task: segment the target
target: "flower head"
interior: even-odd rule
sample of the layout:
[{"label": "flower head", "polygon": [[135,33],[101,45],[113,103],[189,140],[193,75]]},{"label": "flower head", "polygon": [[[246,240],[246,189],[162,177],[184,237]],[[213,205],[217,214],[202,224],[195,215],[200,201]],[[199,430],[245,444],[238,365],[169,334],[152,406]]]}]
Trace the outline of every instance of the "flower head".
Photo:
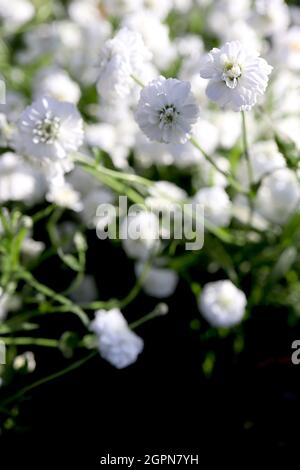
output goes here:
[{"label": "flower head", "polygon": [[46,181],[41,172],[17,155],[11,152],[6,152],[0,156],[0,203],[8,201],[23,201],[25,204],[32,205],[42,200],[46,190]]},{"label": "flower head", "polygon": [[199,110],[191,90],[191,86],[188,82],[182,81],[176,79],[160,77],[152,82],[142,90],[136,113],[136,119],[141,129],[150,140],[165,143],[185,143],[191,135],[192,125],[196,123],[199,114]]},{"label": "flower head", "polygon": [[264,59],[260,58],[258,53],[246,48],[238,41],[232,41],[225,44],[221,49],[213,48],[209,54],[204,59],[200,69],[200,77],[210,80],[206,89],[206,93],[209,99],[218,103],[222,106],[237,111],[245,111],[249,110],[256,104],[258,97],[263,95],[266,89],[268,82],[268,77],[272,70],[272,68]]},{"label": "flower head", "polygon": [[77,150],[81,145],[83,141],[83,122],[81,117],[75,106],[71,103],[61,102],[49,97],[41,97],[23,111],[18,122],[18,134],[16,137],[15,145],[19,151],[27,156],[53,161],[61,160],[67,157],[69,153]]},{"label": "flower head", "polygon": [[143,351],[143,340],[130,329],[127,322],[118,308],[107,311],[101,310],[96,312],[94,321],[91,324],[91,330],[97,335],[99,342],[98,344],[100,355],[118,369],[124,368],[130,365],[136,361],[138,356]]},{"label": "flower head", "polygon": [[202,314],[207,321],[214,327],[230,327],[236,325],[241,321],[244,314],[247,301],[244,293],[240,290],[229,280],[220,280],[222,281],[212,282],[205,285],[199,299],[199,307]]},{"label": "flower head", "polygon": [[145,63],[150,60],[151,55],[145,46],[142,37],[139,33],[130,30],[126,28],[122,28],[115,37],[107,41],[101,51],[100,56],[100,60],[99,75],[97,85],[98,90],[105,100],[114,100],[117,98],[123,98],[129,94],[134,84],[132,76],[141,74]]}]

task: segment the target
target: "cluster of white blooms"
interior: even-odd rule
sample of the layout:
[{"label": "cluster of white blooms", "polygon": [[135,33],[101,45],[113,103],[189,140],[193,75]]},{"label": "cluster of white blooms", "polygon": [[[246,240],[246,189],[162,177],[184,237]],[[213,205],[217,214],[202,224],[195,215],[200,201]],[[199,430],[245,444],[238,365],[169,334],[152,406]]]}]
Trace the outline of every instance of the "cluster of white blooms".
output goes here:
[{"label": "cluster of white blooms", "polygon": [[204,318],[214,327],[231,327],[241,322],[244,315],[247,302],[245,294],[239,289],[229,280],[222,280],[220,281],[212,282],[205,285],[199,299],[199,308]]},{"label": "cluster of white blooms", "polygon": [[[299,129],[300,7],[291,7],[283,0],[100,0],[70,0],[63,6],[56,0],[47,4],[25,0],[0,0],[0,26],[7,47],[0,40],[0,54],[6,90],[5,101],[0,95],[0,204],[30,213],[47,210],[64,216],[56,227],[61,259],[76,268],[76,232],[81,231],[92,236],[90,231],[105,232],[114,217],[100,218],[97,210],[101,204],[111,204],[116,209],[119,247],[128,257],[138,285],[146,295],[157,299],[171,297],[175,292],[183,269],[183,281],[192,278],[189,268],[192,255],[182,255],[182,246],[167,222],[181,221],[183,204],[191,206],[190,223],[198,206],[203,207],[206,236],[231,240],[242,253],[247,243],[263,243],[270,230],[275,239],[293,215],[299,213],[300,194],[299,169],[300,134]],[[130,328],[119,309],[97,311],[90,328],[96,335],[101,356],[119,369],[132,364],[143,349],[143,341]],[[232,327],[244,318],[247,303],[245,294],[228,279],[205,284],[199,297],[199,311],[212,327]],[[69,294],[72,301],[84,304],[99,301],[96,273],[80,272]],[[36,232],[29,230],[20,247],[20,259],[26,268],[39,259],[48,244],[34,239]],[[125,194],[133,201],[143,201],[141,210],[131,213],[117,210],[117,196]],[[12,296],[0,287],[0,321],[4,321],[10,308]],[[220,265],[216,251],[214,263],[207,263],[207,270],[217,279],[223,279],[227,266]],[[14,369],[35,368],[30,352],[15,358]],[[236,273],[247,270],[247,260]],[[243,288],[243,279],[235,283]],[[231,242],[227,252],[231,258]],[[39,20],[49,15],[47,22]]]},{"label": "cluster of white blooms", "polygon": [[123,98],[128,96],[133,87],[134,83],[133,76],[139,76],[142,72],[146,62],[151,59],[151,54],[145,46],[142,39],[141,35],[124,27],[118,32],[114,38],[107,41],[101,51],[99,61],[99,75],[97,85],[98,91],[105,100],[111,100]]},{"label": "cluster of white blooms", "polygon": [[119,369],[125,368],[135,362],[138,356],[143,351],[143,340],[130,329],[127,322],[119,309],[116,308],[108,311],[100,310],[95,313],[95,318],[90,325],[90,329],[97,335],[99,352],[103,358]]}]

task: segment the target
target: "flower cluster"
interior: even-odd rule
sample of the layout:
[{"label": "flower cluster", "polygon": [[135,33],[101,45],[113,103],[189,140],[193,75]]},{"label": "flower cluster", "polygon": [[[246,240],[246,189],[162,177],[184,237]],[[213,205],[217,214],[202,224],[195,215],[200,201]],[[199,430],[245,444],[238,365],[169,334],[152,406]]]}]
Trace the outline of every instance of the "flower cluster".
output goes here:
[{"label": "flower cluster", "polygon": [[[19,351],[19,346],[56,347],[68,360],[83,349],[92,350],[118,369],[132,365],[142,354],[144,343],[135,328],[167,311],[170,297],[170,308],[187,306],[181,315],[206,342],[200,345],[208,355],[215,354],[212,338],[221,340],[226,336],[235,352],[236,334],[243,335],[258,308],[285,308],[291,325],[299,316],[299,269],[300,135],[299,131],[300,7],[289,7],[283,0],[232,1],[228,0],[126,0],[52,1],[43,9],[42,3],[28,0],[0,0],[1,43],[0,115],[0,340],[12,346],[7,369],[0,368],[0,381],[5,385],[21,374],[40,370],[32,351]],[[70,322],[70,331],[61,331],[61,325],[54,314],[49,332],[56,331],[53,338],[39,338],[39,315],[47,322],[49,312],[76,316],[82,327]],[[201,231],[205,242],[189,253],[185,246],[197,240]],[[140,294],[145,311],[131,307]],[[170,333],[175,316],[169,315]],[[203,217],[197,226],[199,207]],[[175,231],[185,223],[188,230]],[[118,203],[125,196],[127,206]],[[132,289],[123,294],[131,282]],[[110,209],[103,215],[103,207]]]}]

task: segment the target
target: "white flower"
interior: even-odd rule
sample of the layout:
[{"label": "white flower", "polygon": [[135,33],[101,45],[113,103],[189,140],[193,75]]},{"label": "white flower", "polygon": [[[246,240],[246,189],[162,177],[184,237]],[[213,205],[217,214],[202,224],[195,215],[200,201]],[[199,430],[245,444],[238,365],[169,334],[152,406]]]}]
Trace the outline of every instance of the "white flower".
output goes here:
[{"label": "white flower", "polygon": [[36,367],[36,363],[34,354],[30,351],[27,351],[22,354],[15,357],[13,361],[13,369],[18,370],[26,368],[27,372],[32,372],[34,371]]},{"label": "white flower", "polygon": [[55,68],[48,68],[43,70],[35,77],[34,86],[34,93],[36,98],[43,96],[49,96],[55,99],[60,101],[64,101],[72,103],[77,104],[80,98],[81,94],[80,88],[78,84],[72,80],[68,74],[64,70]]},{"label": "white flower", "polygon": [[268,76],[271,72],[272,68],[264,59],[260,58],[258,53],[246,48],[238,41],[232,41],[225,44],[221,49],[213,48],[209,54],[204,58],[200,71],[201,77],[210,80],[207,87],[206,92],[209,99],[218,103],[222,106],[237,111],[248,111],[256,104],[258,97],[263,95],[266,89],[268,82]]},{"label": "white flower", "polygon": [[284,224],[293,213],[299,210],[300,194],[300,186],[297,178],[294,172],[287,168],[273,172],[273,174],[264,178],[257,195],[256,204],[257,210],[269,221],[280,224]]},{"label": "white flower", "polygon": [[49,202],[54,203],[61,207],[67,208],[77,212],[81,211],[83,209],[83,205],[80,197],[80,193],[75,190],[71,184],[65,182],[61,185],[50,185],[50,188],[46,195],[46,198]]},{"label": "white flower", "polygon": [[132,77],[137,76],[138,78],[144,67],[145,63],[151,59],[151,54],[146,48],[140,34],[123,27],[113,39],[108,40],[104,45],[100,53],[99,74],[97,88],[102,97],[106,100],[113,100],[127,96],[135,85],[135,83]]},{"label": "white flower", "polygon": [[204,318],[214,327],[230,327],[240,323],[244,315],[247,302],[245,294],[240,290],[229,280],[220,280],[222,281],[212,282],[205,285],[200,295],[199,302],[199,308]]},{"label": "white flower", "polygon": [[194,203],[197,204],[203,205],[204,209],[204,215],[206,219],[215,225],[219,227],[225,227],[229,225],[231,219],[231,215],[232,205],[228,195],[223,188],[218,186],[219,187],[211,187],[203,188],[198,191],[194,197]]},{"label": "white flower", "polygon": [[127,322],[119,309],[113,309],[108,311],[100,310],[95,313],[95,319],[91,324],[91,330],[98,336],[98,344],[100,355],[106,360],[119,369],[125,368],[135,362],[138,356],[142,352],[144,345],[143,340],[132,331],[130,329]]},{"label": "white flower", "polygon": [[127,255],[133,258],[146,259],[152,254],[157,252],[160,246],[159,237],[159,219],[154,213],[146,211],[141,211],[136,214],[128,214],[130,215],[121,222],[121,231],[122,245]]},{"label": "white flower", "polygon": [[15,144],[27,156],[46,161],[56,161],[64,159],[72,152],[74,152],[81,146],[83,139],[83,122],[79,113],[74,105],[70,103],[61,102],[49,97],[41,97],[31,105],[27,107],[21,115],[18,124],[18,133]]},{"label": "white flower", "polygon": [[[147,273],[145,278],[143,282],[143,291],[150,296],[158,298],[165,298],[170,296],[174,293],[178,283],[178,276],[176,272],[170,269],[162,267],[152,267]],[[138,277],[142,275],[145,266],[141,263],[137,263],[135,266],[135,272]]]},{"label": "white flower", "polygon": [[42,200],[46,191],[46,182],[42,174],[35,168],[19,156],[11,152],[6,152],[0,156],[0,203],[8,201],[22,201],[27,204],[32,205]]},{"label": "white flower", "polygon": [[167,79],[162,77],[153,81],[142,90],[136,113],[136,119],[141,129],[150,140],[165,143],[185,143],[189,138],[191,134],[193,124],[195,124],[198,118],[199,110],[191,91],[189,83],[175,79]]}]

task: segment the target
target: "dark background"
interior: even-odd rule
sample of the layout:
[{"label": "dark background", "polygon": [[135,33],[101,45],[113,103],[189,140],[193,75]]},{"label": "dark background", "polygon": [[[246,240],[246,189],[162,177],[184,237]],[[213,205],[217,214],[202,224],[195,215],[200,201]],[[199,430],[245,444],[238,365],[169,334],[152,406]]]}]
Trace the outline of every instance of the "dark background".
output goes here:
[{"label": "dark background", "polygon": [[[297,449],[298,435],[300,366],[291,365],[291,341],[300,338],[299,328],[288,329],[285,310],[254,311],[245,327],[245,349],[240,355],[234,355],[229,339],[216,339],[209,345],[218,354],[212,378],[206,378],[202,371],[202,363],[208,345],[200,341],[199,333],[190,329],[190,322],[199,316],[196,303],[186,282],[182,280],[175,295],[168,302],[170,309],[169,314],[141,326],[137,331],[145,340],[145,350],[135,365],[118,371],[97,356],[79,369],[30,392],[21,403],[17,429],[4,434],[0,440],[1,462],[41,463],[45,461],[55,464],[83,462],[92,467],[105,454],[138,456],[148,452],[165,453],[199,453],[201,458],[230,455],[238,456],[238,451],[245,451],[248,456],[267,454],[274,456]],[[134,283],[133,263],[128,261],[122,250],[92,238],[89,243],[96,243],[88,261],[89,271],[95,271],[102,299],[117,295],[123,297]],[[38,366],[36,372],[20,382],[22,386],[63,368],[70,362],[57,351],[40,348],[37,352]],[[124,312],[129,321],[141,317],[155,306],[157,301],[142,294]],[[68,315],[63,319],[45,320],[43,335],[54,336],[58,323],[62,329],[79,328],[77,320]],[[61,280],[51,278],[51,272],[57,272],[52,260],[46,269],[41,269],[47,283],[58,286]],[[81,357],[77,353],[71,361]]]}]

